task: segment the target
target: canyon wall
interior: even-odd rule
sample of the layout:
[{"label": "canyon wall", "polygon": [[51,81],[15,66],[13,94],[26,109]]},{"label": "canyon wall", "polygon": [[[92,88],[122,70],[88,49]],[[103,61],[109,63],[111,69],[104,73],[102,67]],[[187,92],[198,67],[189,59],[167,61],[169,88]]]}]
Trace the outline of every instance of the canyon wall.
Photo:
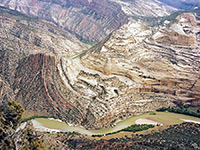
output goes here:
[{"label": "canyon wall", "polygon": [[[88,129],[100,128],[113,126],[118,121],[134,115],[138,115],[147,112],[154,111],[159,108],[173,106],[179,102],[192,104],[193,103],[199,103],[200,93],[200,69],[200,44],[198,38],[200,27],[197,13],[185,13],[177,17],[178,22],[172,22],[168,21],[159,26],[153,27],[141,20],[137,21],[132,19],[99,43],[87,50],[82,43],[70,33],[50,23],[35,18],[31,18],[11,10],[0,8],[0,38],[1,42],[0,53],[0,73],[5,81],[9,84],[13,92],[13,98],[23,106],[27,112],[52,116],[59,118],[73,125],[80,125]],[[184,43],[184,40],[179,41],[179,36],[187,42],[189,36],[192,39],[190,43]],[[169,38],[160,40],[163,36]]]}]

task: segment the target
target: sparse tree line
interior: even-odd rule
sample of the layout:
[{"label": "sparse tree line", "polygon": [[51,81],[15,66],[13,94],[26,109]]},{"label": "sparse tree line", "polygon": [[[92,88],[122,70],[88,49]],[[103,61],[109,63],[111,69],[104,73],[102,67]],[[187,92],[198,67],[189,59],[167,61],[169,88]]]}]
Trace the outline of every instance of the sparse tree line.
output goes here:
[{"label": "sparse tree line", "polygon": [[200,136],[200,126],[199,124],[191,123],[181,123],[183,124],[174,125],[169,127],[169,128],[159,132],[157,132],[150,134],[144,135],[140,135],[129,137],[117,138],[113,138],[109,140],[103,140],[105,139],[98,140],[78,139],[80,140],[74,139],[70,139],[66,141],[71,149],[81,150],[106,149],[124,149],[131,150],[129,149],[145,150],[143,149],[152,150],[168,150],[195,149],[200,149],[199,134]]},{"label": "sparse tree line", "polygon": [[200,109],[192,109],[188,107],[190,106],[185,105],[187,106],[181,106],[176,108],[170,107],[166,107],[158,109],[157,110],[157,111],[162,112],[166,111],[176,113],[188,115],[200,118]]},{"label": "sparse tree line", "polygon": [[[118,130],[118,131],[105,134],[106,135],[109,135],[118,133],[122,131],[133,132],[134,133],[140,131],[147,130],[147,129],[155,127],[154,125],[147,125],[145,124],[143,125],[134,124],[130,126],[121,130]],[[92,135],[92,137],[100,137],[104,136],[104,134],[100,135]]]}]

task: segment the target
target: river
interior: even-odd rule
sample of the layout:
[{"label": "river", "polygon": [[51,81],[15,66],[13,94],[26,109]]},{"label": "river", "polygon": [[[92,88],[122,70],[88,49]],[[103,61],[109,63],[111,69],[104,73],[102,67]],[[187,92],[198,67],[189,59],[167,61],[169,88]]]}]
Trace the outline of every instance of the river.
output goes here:
[{"label": "river", "polygon": [[82,134],[91,135],[99,135],[117,131],[139,122],[147,124],[152,124],[169,125],[178,124],[186,121],[188,122],[192,122],[199,123],[200,125],[200,118],[189,116],[181,114],[172,113],[168,112],[156,112],[155,111],[156,115],[152,115],[152,113],[147,113],[140,115],[131,117],[117,123],[116,126],[110,128],[106,128],[95,130],[86,130],[85,128],[81,127],[76,127],[70,126],[63,122],[62,121],[49,118],[39,118],[32,120],[34,126],[37,130],[44,131],[48,131],[53,132],[51,131],[60,132],[74,132],[72,131],[78,132]]}]

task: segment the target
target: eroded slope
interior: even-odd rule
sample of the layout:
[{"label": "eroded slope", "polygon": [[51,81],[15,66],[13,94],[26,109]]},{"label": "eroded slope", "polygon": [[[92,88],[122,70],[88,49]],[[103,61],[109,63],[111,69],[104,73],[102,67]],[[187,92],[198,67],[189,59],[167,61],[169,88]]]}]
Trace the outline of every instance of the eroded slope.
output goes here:
[{"label": "eroded slope", "polygon": [[200,65],[199,34],[200,28],[197,14],[185,13],[177,17],[178,21],[176,22],[172,22],[166,21],[163,25],[158,28],[153,28],[149,27],[143,22],[137,22],[132,20],[115,32],[112,35],[104,44],[100,44],[98,48],[94,48],[85,55],[74,59],[70,59],[62,58],[62,69],[65,75],[62,79],[66,81],[65,83],[76,93],[78,93],[88,99],[87,103],[80,101],[81,105],[90,110],[96,118],[95,123],[95,127],[103,127],[111,124],[120,118],[125,118],[129,116],[155,110],[161,107],[165,107],[172,106],[176,103],[180,102],[187,103],[191,102],[195,103],[199,103],[200,91],[200,84],[199,80],[200,76],[199,69]]},{"label": "eroded slope", "polygon": [[[81,119],[81,113],[76,110],[71,110],[75,108],[66,101],[62,102],[62,95],[55,91],[57,89],[52,89],[54,82],[54,78],[60,78],[57,70],[56,65],[59,61],[57,61],[64,53],[66,57],[67,56],[72,56],[77,54],[86,49],[83,44],[76,38],[69,33],[61,29],[50,23],[33,18],[28,17],[19,13],[15,11],[8,10],[4,8],[0,8],[1,15],[0,16],[0,39],[1,43],[0,48],[0,60],[1,64],[0,69],[0,73],[5,81],[11,86],[13,94],[12,98],[21,103],[26,110],[31,112],[55,116],[59,117],[64,116],[67,114],[73,122],[78,123]],[[1,96],[5,97],[5,94],[3,94],[5,88],[1,88]],[[63,108],[59,106],[61,105],[66,108],[60,111],[58,110]],[[54,104],[53,100],[58,103]]]}]

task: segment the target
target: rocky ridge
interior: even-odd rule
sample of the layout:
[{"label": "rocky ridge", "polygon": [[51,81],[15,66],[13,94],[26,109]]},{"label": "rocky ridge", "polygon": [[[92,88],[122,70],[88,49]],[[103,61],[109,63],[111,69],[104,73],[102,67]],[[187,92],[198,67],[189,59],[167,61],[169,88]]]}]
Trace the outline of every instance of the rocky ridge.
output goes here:
[{"label": "rocky ridge", "polygon": [[122,9],[127,15],[132,16],[137,16],[154,17],[160,17],[169,15],[173,12],[179,10],[176,7],[170,6],[157,0],[136,0],[132,1],[128,0],[110,0],[117,3],[122,7]]},{"label": "rocky ridge", "polygon": [[8,83],[4,80],[2,79],[4,78],[0,77],[0,104],[1,104],[9,100],[13,100],[14,99],[14,95],[13,91]]},{"label": "rocky ridge", "polygon": [[14,71],[22,59],[27,57],[32,54],[39,54],[37,53],[47,54],[51,56],[58,56],[63,54],[74,55],[81,52],[85,48],[83,44],[77,39],[68,32],[58,28],[54,25],[50,23],[26,16],[15,11],[9,10],[2,7],[0,9],[1,14],[0,15],[0,21],[1,29],[0,27],[1,39],[0,37],[1,43],[1,53],[0,57],[1,59],[0,74],[4,75],[5,79],[12,85],[14,80]]}]

